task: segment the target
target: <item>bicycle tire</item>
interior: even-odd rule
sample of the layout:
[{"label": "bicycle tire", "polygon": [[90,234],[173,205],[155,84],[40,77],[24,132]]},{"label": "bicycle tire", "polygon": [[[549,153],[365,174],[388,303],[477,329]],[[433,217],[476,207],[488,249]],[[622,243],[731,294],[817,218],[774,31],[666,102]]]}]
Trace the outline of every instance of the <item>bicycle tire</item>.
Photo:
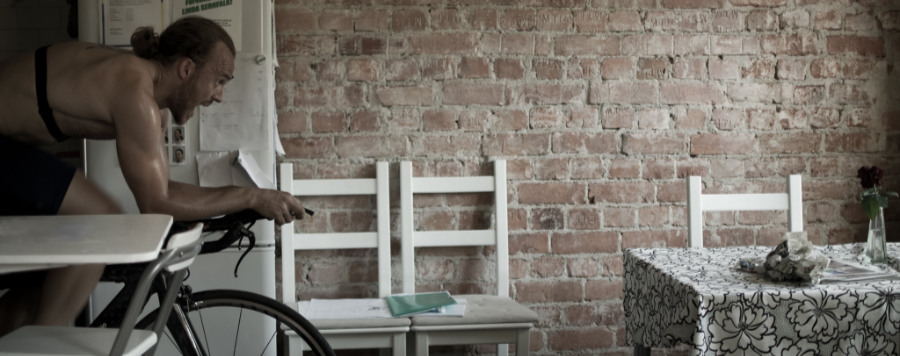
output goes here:
[{"label": "bicycle tire", "polygon": [[[325,339],[312,324],[296,311],[273,299],[255,293],[235,290],[208,290],[192,294],[188,304],[185,309],[192,327],[196,329],[195,334],[202,347],[210,355],[222,354],[218,350],[229,347],[229,343],[233,344],[234,352],[227,352],[228,355],[264,354],[269,347],[274,352],[275,338],[282,325],[297,333],[309,347],[314,356],[334,356],[332,349]],[[229,321],[241,320],[246,317],[256,319],[250,321],[255,332],[259,332],[258,323],[264,320],[273,319],[276,323],[268,340],[253,340],[241,339],[240,331],[241,325],[236,325],[235,336],[227,341],[217,338],[214,344],[210,346],[208,326],[210,322],[216,323],[214,328],[230,325]],[[182,333],[173,333],[168,326],[160,338],[156,355],[192,353],[182,352],[176,343],[185,341]],[[148,329],[155,320],[158,309],[149,313],[137,324],[137,328]],[[169,321],[180,324],[174,312],[170,314]],[[210,318],[210,309],[216,310],[212,315],[213,320],[207,321],[203,319]],[[243,350],[238,353],[238,348],[253,349],[254,353]],[[256,353],[258,346],[264,347],[262,352]],[[248,312],[252,314],[243,315]]]}]

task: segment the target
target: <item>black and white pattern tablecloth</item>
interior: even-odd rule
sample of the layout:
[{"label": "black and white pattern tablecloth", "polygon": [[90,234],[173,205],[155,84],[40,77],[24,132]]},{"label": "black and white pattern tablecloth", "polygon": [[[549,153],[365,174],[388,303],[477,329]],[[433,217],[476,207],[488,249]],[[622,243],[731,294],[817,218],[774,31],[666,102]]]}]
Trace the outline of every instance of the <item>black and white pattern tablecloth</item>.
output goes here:
[{"label": "black and white pattern tablecloth", "polygon": [[[741,247],[697,249],[627,249],[624,255],[624,309],[627,329],[626,344],[653,347],[671,347],[680,342],[692,346],[696,355],[900,355],[900,280],[887,280],[856,282],[824,283],[815,286],[769,281],[764,276],[739,270],[736,265],[740,258],[764,257],[773,247],[749,246]],[[817,247],[830,258],[855,261],[862,248],[861,244]],[[900,244],[887,244],[890,256],[900,256]],[[890,262],[894,269],[900,270],[897,258]]]}]

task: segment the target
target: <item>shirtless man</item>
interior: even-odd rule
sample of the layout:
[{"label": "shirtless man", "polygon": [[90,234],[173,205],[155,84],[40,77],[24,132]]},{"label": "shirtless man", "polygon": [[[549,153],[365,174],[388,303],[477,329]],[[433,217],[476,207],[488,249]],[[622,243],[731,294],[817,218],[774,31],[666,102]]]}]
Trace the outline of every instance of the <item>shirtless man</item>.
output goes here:
[{"label": "shirtless man", "polygon": [[[186,17],[175,22],[158,36],[151,28],[139,28],[132,37],[133,53],[86,43],[72,42],[56,44],[0,62],[0,165],[4,168],[0,178],[0,215],[77,214],[100,214],[121,213],[120,207],[80,172],[35,148],[69,138],[115,139],[121,169],[141,212],[173,215],[175,220],[196,220],[251,208],[280,225],[305,216],[301,201],[281,191],[241,187],[206,188],[170,181],[164,139],[167,124],[160,112],[167,109],[180,126],[192,116],[197,106],[221,102],[224,86],[233,78],[235,49],[229,35],[212,21],[196,17]],[[101,274],[103,265],[70,267],[48,271],[42,284],[12,288],[0,300],[0,336],[25,324],[59,325],[71,322],[83,306]]]}]

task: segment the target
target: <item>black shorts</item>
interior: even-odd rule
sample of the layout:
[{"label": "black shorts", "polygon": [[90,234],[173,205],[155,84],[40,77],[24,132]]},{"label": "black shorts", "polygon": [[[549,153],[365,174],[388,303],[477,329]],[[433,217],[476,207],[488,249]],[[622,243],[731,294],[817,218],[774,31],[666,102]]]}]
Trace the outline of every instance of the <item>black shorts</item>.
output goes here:
[{"label": "black shorts", "polygon": [[0,215],[56,215],[77,169],[46,152],[34,147],[0,136],[0,164],[4,168],[0,175]]}]

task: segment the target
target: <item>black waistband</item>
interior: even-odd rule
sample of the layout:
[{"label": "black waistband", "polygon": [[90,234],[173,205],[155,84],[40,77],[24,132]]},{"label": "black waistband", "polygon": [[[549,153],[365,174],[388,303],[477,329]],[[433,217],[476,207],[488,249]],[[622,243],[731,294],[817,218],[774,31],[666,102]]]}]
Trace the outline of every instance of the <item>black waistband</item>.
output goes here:
[{"label": "black waistband", "polygon": [[49,104],[47,96],[47,48],[50,46],[45,46],[38,49],[35,53],[35,74],[36,96],[38,104],[38,111],[46,126],[50,134],[58,141],[64,141],[70,137],[62,133],[53,115],[53,111]]}]

